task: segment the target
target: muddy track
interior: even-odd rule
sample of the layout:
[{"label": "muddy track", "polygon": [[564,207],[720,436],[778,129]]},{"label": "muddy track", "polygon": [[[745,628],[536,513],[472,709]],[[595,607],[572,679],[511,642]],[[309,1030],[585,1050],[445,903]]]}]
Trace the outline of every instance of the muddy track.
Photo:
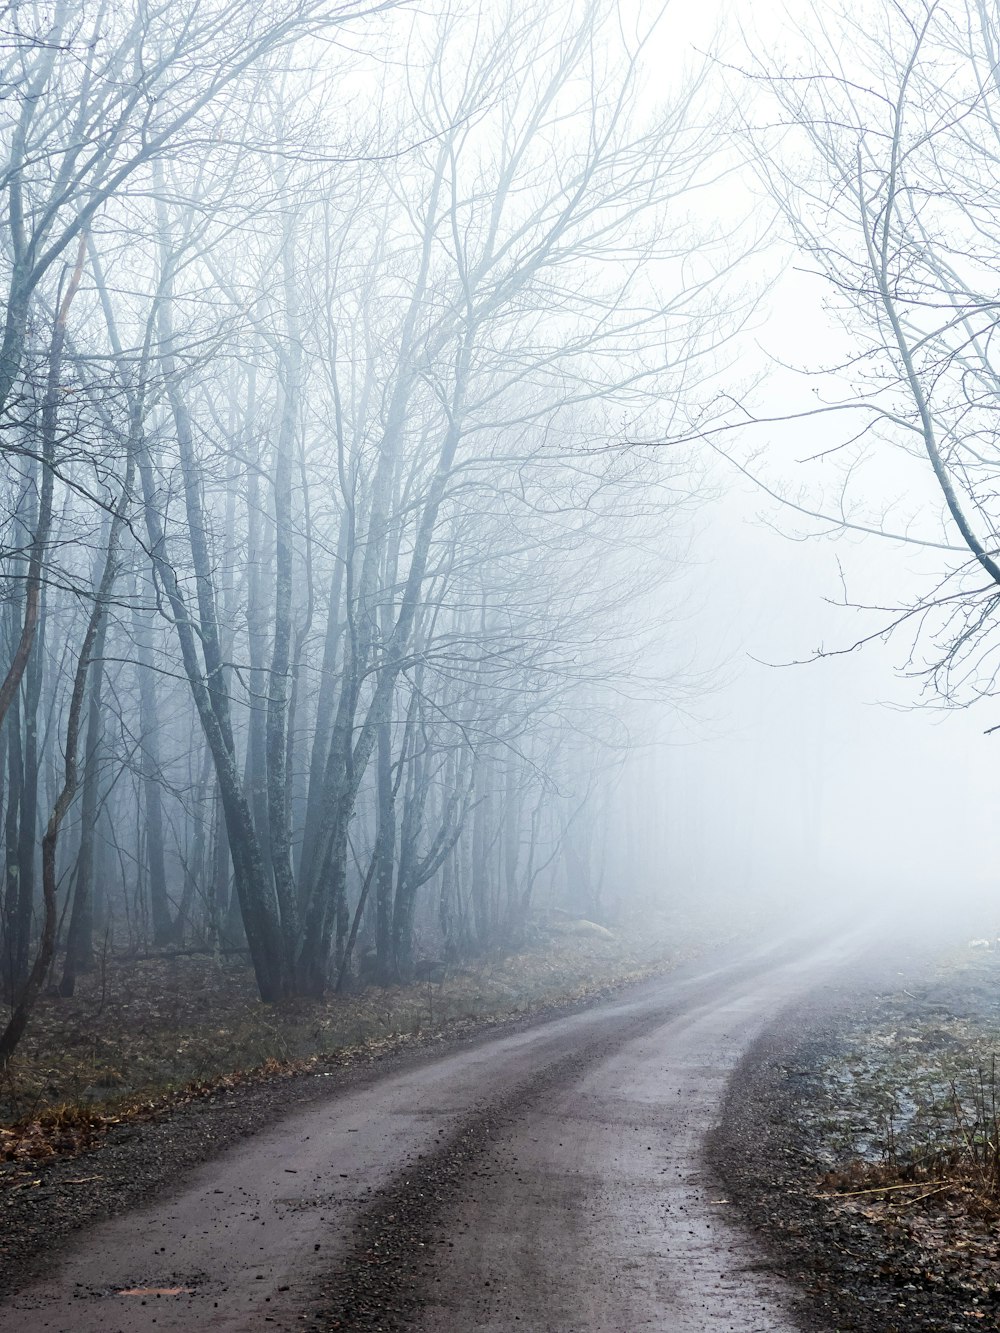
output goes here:
[{"label": "muddy track", "polygon": [[292,1073],[228,1088],[223,1087],[171,1107],[152,1119],[132,1119],[110,1130],[94,1146],[77,1155],[42,1159],[25,1181],[23,1168],[10,1168],[14,1180],[0,1182],[0,1323],[3,1327],[3,1298],[51,1267],[51,1255],[66,1244],[76,1232],[122,1214],[174,1189],[180,1177],[301,1108],[328,1101],[344,1090],[357,1090],[451,1051],[474,1049],[477,1045],[609,1001],[622,992],[624,985],[612,985],[586,999],[552,1003],[523,1016],[459,1020],[439,1031],[387,1041],[375,1052],[362,1048],[345,1052],[341,1062],[317,1072]]},{"label": "muddy track", "polygon": [[716,1121],[731,1068],[776,1011],[838,973],[857,951],[855,944],[800,941],[688,967],[633,989],[613,1001],[419,1062],[301,1108],[182,1178],[154,1203],[97,1226],[67,1246],[49,1272],[5,1302],[5,1328],[113,1333],[142,1329],[368,1328],[613,1330],[652,1329],[788,1333],[802,1326],[793,1297],[764,1251],[734,1222],[703,1157],[706,1130]]}]

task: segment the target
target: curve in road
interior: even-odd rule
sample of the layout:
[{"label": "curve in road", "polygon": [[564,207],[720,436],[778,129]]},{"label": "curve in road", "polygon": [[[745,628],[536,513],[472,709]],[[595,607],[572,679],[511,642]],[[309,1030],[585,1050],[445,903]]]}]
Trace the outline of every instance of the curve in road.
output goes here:
[{"label": "curve in road", "polygon": [[721,1106],[725,1083],[740,1055],[775,1013],[841,970],[861,951],[857,937],[776,943],[716,964],[696,963],[624,993],[618,1000],[453,1051],[296,1113],[187,1176],[168,1197],[95,1227],[66,1248],[45,1278],[21,1290],[7,1305],[2,1326],[24,1333],[134,1333],[138,1330],[220,1330],[419,1327],[449,1333],[469,1329],[620,1333],[643,1329],[680,1333],[793,1333],[795,1301],[760,1249],[732,1220],[703,1162],[703,1146]]}]

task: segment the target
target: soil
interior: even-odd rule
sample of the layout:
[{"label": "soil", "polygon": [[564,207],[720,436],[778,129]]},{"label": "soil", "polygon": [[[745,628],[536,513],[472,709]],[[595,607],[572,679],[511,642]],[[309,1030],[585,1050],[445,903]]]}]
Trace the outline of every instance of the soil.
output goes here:
[{"label": "soil", "polygon": [[[880,968],[877,963],[810,997],[771,1026],[742,1059],[728,1091],[721,1125],[709,1144],[709,1160],[750,1228],[773,1245],[777,1261],[809,1298],[803,1327],[854,1333],[938,1333],[1000,1326],[1000,1207],[995,1189],[985,1188],[970,1156],[975,1104],[996,1096],[995,1054],[1000,1046],[1000,955],[955,955],[942,961],[922,952]],[[967,1130],[955,1118],[958,1104]]]},{"label": "soil", "polygon": [[[31,1283],[32,1259],[9,1228],[19,1289],[4,1302],[21,1333],[133,1333],[150,1328],[235,1330],[303,1327],[369,1329],[587,1330],[626,1333],[638,1327],[693,1333],[709,1328],[794,1333],[793,1297],[754,1240],[734,1225],[703,1162],[705,1127],[715,1118],[730,1070],[755,1034],[780,1007],[843,968],[858,946],[825,938],[729,950],[545,1022],[531,1021],[348,1074],[330,1097],[330,1080],[292,1078],[263,1090],[245,1086],[200,1102],[74,1163],[55,1163],[41,1232],[26,1199],[22,1219],[50,1259]],[[150,1195],[144,1206],[65,1241],[75,1200],[92,1213],[91,1186],[105,1216]],[[193,1151],[213,1158],[194,1171],[180,1169]],[[293,1110],[285,1093],[301,1088],[303,1101]]]},{"label": "soil", "polygon": [[469,1116],[460,1129],[435,1151],[420,1157],[402,1179],[378,1193],[359,1217],[351,1250],[332,1275],[322,1282],[302,1327],[318,1330],[353,1330],[357,1333],[400,1333],[417,1325],[430,1299],[438,1265],[451,1260],[454,1246],[447,1218],[459,1204],[470,1177],[481,1187],[494,1175],[493,1151],[513,1122],[550,1089],[586,1066],[589,1051],[580,1050],[548,1067],[538,1076],[518,1085]]},{"label": "soil", "polygon": [[49,1257],[70,1235],[106,1218],[118,1216],[171,1187],[180,1175],[298,1111],[347,1089],[360,1089],[450,1050],[467,1049],[501,1034],[521,1031],[608,1000],[629,983],[589,991],[586,997],[538,1007],[528,1015],[455,1020],[438,1030],[397,1036],[339,1052],[335,1066],[305,1070],[294,1068],[260,1071],[259,1077],[230,1085],[224,1082],[152,1104],[148,1116],[128,1116],[119,1124],[103,1125],[101,1134],[81,1148],[79,1136],[61,1152],[36,1159],[18,1157],[0,1168],[0,1299],[39,1271]]}]

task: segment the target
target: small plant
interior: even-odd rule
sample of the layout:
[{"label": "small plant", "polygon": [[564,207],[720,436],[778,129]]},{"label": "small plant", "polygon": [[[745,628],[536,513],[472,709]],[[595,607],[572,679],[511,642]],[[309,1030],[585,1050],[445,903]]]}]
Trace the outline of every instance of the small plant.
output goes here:
[{"label": "small plant", "polygon": [[952,1158],[956,1169],[972,1175],[980,1191],[995,1199],[1000,1195],[1000,1123],[997,1105],[997,1064],[995,1053],[991,1058],[989,1069],[978,1067],[974,1078],[970,1080],[970,1088],[964,1102],[954,1081],[951,1085],[952,1103],[955,1124],[954,1135],[956,1143]]},{"label": "small plant", "polygon": [[891,1169],[896,1169],[899,1163],[898,1158],[894,1115],[890,1112],[884,1117],[884,1147],[883,1154],[885,1165]]},{"label": "small plant", "polygon": [[894,1113],[886,1112],[881,1119],[878,1159],[858,1157],[824,1176],[824,1183],[846,1197],[866,1196],[924,1182],[935,1183],[934,1195],[953,1187],[969,1192],[992,1210],[1000,1204],[1000,1103],[996,1054],[964,1075],[940,1076],[948,1095],[935,1102],[932,1115],[911,1119],[902,1134]]}]

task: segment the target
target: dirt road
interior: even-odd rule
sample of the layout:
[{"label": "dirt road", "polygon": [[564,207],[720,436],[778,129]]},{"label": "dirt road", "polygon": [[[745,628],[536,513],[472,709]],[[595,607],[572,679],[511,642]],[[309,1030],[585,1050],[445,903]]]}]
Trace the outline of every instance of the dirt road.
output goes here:
[{"label": "dirt road", "polygon": [[727,1076],[741,1053],[774,1013],[843,968],[860,946],[844,939],[761,947],[751,956],[688,966],[604,1005],[452,1052],[298,1112],[179,1181],[172,1195],[93,1229],[52,1260],[51,1273],[5,1302],[0,1327],[25,1333],[130,1333],[134,1330],[247,1330],[297,1327],[467,1329],[624,1333],[647,1328],[680,1333],[792,1333],[792,1301],[761,1250],[733,1224],[703,1161],[703,1142],[717,1115]]}]

